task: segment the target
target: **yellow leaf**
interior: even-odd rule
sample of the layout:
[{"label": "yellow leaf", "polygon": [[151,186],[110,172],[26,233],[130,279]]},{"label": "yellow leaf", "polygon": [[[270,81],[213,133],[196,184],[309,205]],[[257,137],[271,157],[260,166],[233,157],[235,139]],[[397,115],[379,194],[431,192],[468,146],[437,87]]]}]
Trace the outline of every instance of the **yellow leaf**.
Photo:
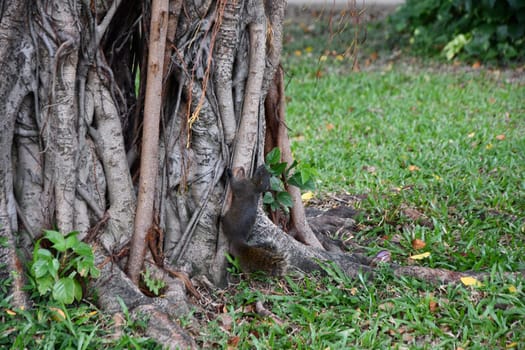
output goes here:
[{"label": "yellow leaf", "polygon": [[460,279],[462,283],[466,286],[475,286],[479,287],[483,285],[483,284],[476,279],[476,278],[468,276],[469,277],[463,277]]},{"label": "yellow leaf", "polygon": [[493,148],[493,147],[492,143],[490,143],[486,145],[486,149],[489,150]]},{"label": "yellow leaf", "polygon": [[321,57],[320,55],[319,61],[323,62],[327,60],[327,56],[326,55],[322,55]]},{"label": "yellow leaf", "polygon": [[314,196],[313,192],[309,191],[304,193],[301,195],[301,198],[303,202],[307,202],[313,198]]},{"label": "yellow leaf", "polygon": [[514,285],[510,285],[508,288],[508,290],[509,292],[515,294],[513,293],[517,293],[517,289]]},{"label": "yellow leaf", "polygon": [[506,345],[507,350],[509,348],[514,348],[518,346],[518,343],[517,342],[513,342]]},{"label": "yellow leaf", "polygon": [[6,313],[11,316],[15,316],[17,313],[12,310],[8,309],[7,308]]},{"label": "yellow leaf", "polygon": [[87,314],[89,315],[87,316],[91,317],[96,315],[99,313],[97,311],[93,311]]},{"label": "yellow leaf", "polygon": [[311,46],[309,46],[305,48],[305,52],[310,53],[314,50],[313,49]]},{"label": "yellow leaf", "polygon": [[415,255],[409,257],[409,259],[416,260],[421,260],[430,256],[431,254],[430,252],[427,252],[423,253]]},{"label": "yellow leaf", "polygon": [[344,56],[339,54],[339,55],[336,56],[336,60],[341,61],[344,59]]},{"label": "yellow leaf", "polygon": [[295,56],[299,56],[298,57],[302,55],[302,52],[299,50],[295,50],[297,51],[294,51]]},{"label": "yellow leaf", "polygon": [[56,321],[61,322],[65,320],[66,318],[66,316],[63,310],[59,308],[54,307],[50,307],[49,310],[52,311],[52,318]]}]

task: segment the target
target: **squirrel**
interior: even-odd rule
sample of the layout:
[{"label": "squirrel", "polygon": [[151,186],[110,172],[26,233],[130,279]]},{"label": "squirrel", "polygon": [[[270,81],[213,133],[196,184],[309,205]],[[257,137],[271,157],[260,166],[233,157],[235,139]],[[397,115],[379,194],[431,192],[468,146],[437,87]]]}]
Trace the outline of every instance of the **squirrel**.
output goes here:
[{"label": "squirrel", "polygon": [[232,252],[239,260],[241,268],[247,272],[251,272],[259,270],[265,271],[275,275],[282,272],[284,264],[284,258],[273,251],[264,247],[252,246],[246,242],[255,224],[259,199],[261,194],[270,190],[270,181],[271,175],[265,165],[261,165],[256,170],[252,178],[247,178],[242,167],[236,169],[234,175],[230,169],[225,170],[229,181],[231,192],[231,203],[229,209],[222,218],[222,228],[225,235],[231,243]]}]

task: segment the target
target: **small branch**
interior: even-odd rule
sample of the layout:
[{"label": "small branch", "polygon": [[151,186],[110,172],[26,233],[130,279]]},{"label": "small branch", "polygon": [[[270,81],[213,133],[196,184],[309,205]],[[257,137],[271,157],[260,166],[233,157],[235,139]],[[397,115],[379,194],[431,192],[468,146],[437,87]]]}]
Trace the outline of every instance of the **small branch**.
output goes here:
[{"label": "small branch", "polygon": [[119,6],[122,1],[123,0],[114,0],[111,6],[108,10],[104,18],[101,23],[97,26],[96,31],[97,38],[96,39],[96,47],[98,47],[101,39],[105,33]]},{"label": "small branch", "polygon": [[146,235],[152,223],[155,186],[158,169],[158,147],[160,115],[162,103],[162,78],[168,19],[168,0],[152,0],[152,12],[148,62],[147,83],[145,98],[143,131],[139,189],[133,236],[131,247],[130,256],[127,267],[128,275],[133,282],[138,285],[139,277],[144,261],[146,249]]}]

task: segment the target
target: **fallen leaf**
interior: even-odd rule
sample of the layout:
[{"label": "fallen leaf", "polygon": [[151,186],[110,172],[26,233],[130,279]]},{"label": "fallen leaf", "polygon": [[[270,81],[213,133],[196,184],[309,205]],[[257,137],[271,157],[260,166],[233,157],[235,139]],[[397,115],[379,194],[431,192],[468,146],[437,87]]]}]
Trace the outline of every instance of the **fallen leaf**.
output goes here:
[{"label": "fallen leaf", "polygon": [[418,166],[414,165],[410,165],[408,168],[408,170],[411,172],[418,171],[421,169]]},{"label": "fallen leaf", "polygon": [[49,310],[51,311],[51,315],[54,320],[58,322],[61,322],[65,320],[66,318],[66,316],[63,310],[59,308],[54,307],[50,307]]},{"label": "fallen leaf", "polygon": [[305,52],[310,53],[314,50],[313,49],[311,46],[309,46],[305,48]]},{"label": "fallen leaf", "polygon": [[374,61],[378,59],[378,53],[376,52],[374,52],[369,55],[371,56],[369,56],[371,61]]},{"label": "fallen leaf", "polygon": [[301,57],[302,53],[300,50],[295,50],[294,52],[295,56],[299,57],[300,55]]},{"label": "fallen leaf", "polygon": [[473,69],[477,69],[481,68],[481,63],[478,61],[477,61],[473,63],[472,66]]},{"label": "fallen leaf", "polygon": [[487,144],[485,148],[488,150],[491,150],[493,148],[493,144],[492,143],[488,143],[490,144]]},{"label": "fallen leaf", "polygon": [[508,288],[508,290],[509,292],[515,294],[513,293],[517,293],[517,289],[514,285],[510,285]]},{"label": "fallen leaf", "polygon": [[426,258],[430,256],[431,254],[430,252],[426,252],[424,253],[423,253],[415,255],[409,257],[409,259],[416,260],[421,260]]},{"label": "fallen leaf", "polygon": [[344,60],[344,56],[340,54],[336,56],[336,60],[340,61]]},{"label": "fallen leaf", "polygon": [[483,285],[483,284],[473,277],[467,276],[468,277],[463,277],[460,279],[462,283],[466,286],[475,286],[479,287]]},{"label": "fallen leaf", "polygon": [[418,250],[423,249],[426,245],[427,244],[423,241],[419,239],[413,239],[411,243],[412,243],[412,245],[413,249]]},{"label": "fallen leaf", "polygon": [[499,134],[501,135],[497,135],[496,138],[497,140],[501,141],[505,140],[506,137],[505,134]]},{"label": "fallen leaf", "polygon": [[364,165],[362,168],[362,170],[369,173],[374,174],[376,173],[376,167],[372,166]]},{"label": "fallen leaf", "polygon": [[319,61],[323,62],[327,60],[327,56],[325,55],[323,55],[319,57]]},{"label": "fallen leaf", "polygon": [[430,300],[429,305],[429,309],[431,313],[435,313],[437,311],[438,307],[438,303],[436,301],[432,300]]},{"label": "fallen leaf", "polygon": [[380,250],[372,260],[371,263],[372,266],[376,266],[380,263],[387,263],[391,261],[391,255],[390,251],[386,250]]},{"label": "fallen leaf", "polygon": [[518,346],[518,343],[517,342],[513,342],[506,345],[507,350],[509,348],[514,348]]},{"label": "fallen leaf", "polygon": [[493,97],[490,97],[488,100],[488,101],[490,104],[494,104],[496,101],[497,100]]},{"label": "fallen leaf", "polygon": [[333,130],[335,128],[334,124],[330,123],[327,123],[326,126],[326,130],[329,131]]},{"label": "fallen leaf", "polygon": [[301,196],[302,201],[306,203],[307,202],[311,200],[314,196],[313,192],[310,191],[303,193]]},{"label": "fallen leaf", "polygon": [[9,309],[6,309],[6,313],[11,316],[13,316],[17,315],[17,313]]},{"label": "fallen leaf", "polygon": [[228,339],[228,349],[233,349],[237,348],[240,340],[240,337],[238,336],[234,336]]},{"label": "fallen leaf", "polygon": [[231,315],[227,313],[223,313],[218,316],[217,319],[223,330],[224,329],[226,331],[230,331],[233,327],[233,323],[234,321]]}]

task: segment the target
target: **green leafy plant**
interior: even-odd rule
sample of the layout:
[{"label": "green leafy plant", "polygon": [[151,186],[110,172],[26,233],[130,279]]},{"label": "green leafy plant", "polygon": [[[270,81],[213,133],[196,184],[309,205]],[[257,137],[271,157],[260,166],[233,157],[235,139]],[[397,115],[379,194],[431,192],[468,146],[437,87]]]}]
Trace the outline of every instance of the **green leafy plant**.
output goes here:
[{"label": "green leafy plant", "polygon": [[521,1],[501,0],[485,0],[481,1],[461,0],[450,1],[446,0],[437,1],[433,0],[407,0],[405,4],[395,13],[389,19],[396,34],[391,37],[394,42],[399,42],[400,37],[408,40],[414,52],[424,54],[443,54],[449,59],[456,57],[467,59],[510,61],[523,59],[525,51],[525,2]]},{"label": "green leafy plant", "polygon": [[151,271],[147,268],[146,268],[145,272],[142,273],[142,280],[144,284],[149,291],[156,296],[159,296],[164,288],[166,287],[166,283],[165,281],[161,279],[155,278],[151,275]]},{"label": "green leafy plant", "polygon": [[285,188],[282,178],[290,185],[296,186],[302,190],[311,190],[315,188],[313,178],[315,174],[312,168],[305,166],[299,166],[299,162],[295,161],[290,165],[286,162],[281,162],[281,153],[280,149],[276,147],[266,155],[266,163],[272,176],[270,180],[271,188],[272,192],[265,193],[263,200],[265,204],[269,206],[273,212],[281,208],[287,213],[293,205],[292,198]]},{"label": "green leafy plant", "polygon": [[96,267],[94,261],[94,256],[91,247],[87,244],[82,242],[77,238],[78,232],[74,231],[64,235],[57,231],[49,230],[44,232],[44,236],[36,242],[33,254],[33,259],[30,265],[30,272],[34,286],[40,296],[48,296],[51,292],[51,298],[56,301],[65,304],[70,304],[75,301],[80,301],[83,295],[81,283],[85,282],[89,278],[97,278],[100,273]]}]

